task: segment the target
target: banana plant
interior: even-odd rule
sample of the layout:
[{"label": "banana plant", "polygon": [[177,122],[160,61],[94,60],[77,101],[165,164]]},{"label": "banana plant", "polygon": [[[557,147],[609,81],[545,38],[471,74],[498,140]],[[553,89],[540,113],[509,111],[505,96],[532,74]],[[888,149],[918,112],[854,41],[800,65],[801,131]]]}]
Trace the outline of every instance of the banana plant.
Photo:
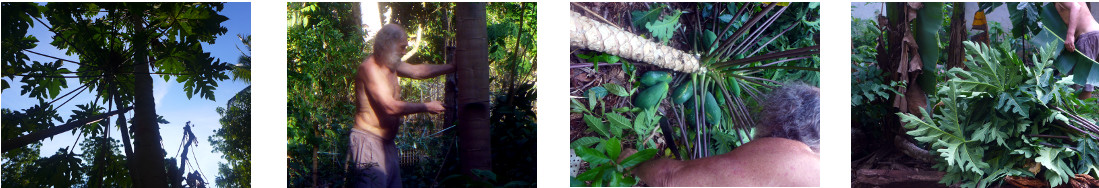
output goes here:
[{"label": "banana plant", "polygon": [[[1072,81],[1076,84],[1085,85],[1083,84],[1099,85],[1099,63],[1092,59],[1086,57],[1078,51],[1074,51],[1067,53],[1059,53],[1055,60],[1055,66],[1057,70],[1063,73],[1070,73],[1075,76]],[[1058,13],[1054,3],[1048,3],[1043,6],[1040,14],[1042,21],[1042,30],[1033,38],[1029,41],[1036,46],[1045,46],[1052,44],[1051,48],[1055,48],[1054,52],[1062,52],[1065,42],[1067,26]]]}]

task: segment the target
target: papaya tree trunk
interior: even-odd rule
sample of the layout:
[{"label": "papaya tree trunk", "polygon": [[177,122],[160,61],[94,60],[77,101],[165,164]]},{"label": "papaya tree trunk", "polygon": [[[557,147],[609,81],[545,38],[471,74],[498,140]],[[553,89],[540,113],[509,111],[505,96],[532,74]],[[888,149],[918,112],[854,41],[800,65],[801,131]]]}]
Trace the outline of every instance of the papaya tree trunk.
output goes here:
[{"label": "papaya tree trunk", "polygon": [[576,12],[572,12],[570,24],[570,44],[573,46],[606,53],[638,61],[645,62],[660,67],[670,69],[681,72],[692,73],[700,71],[700,67],[698,58],[686,52],[644,38],[617,27],[591,19]]},{"label": "papaya tree trunk", "polygon": [[131,50],[135,51],[132,59],[135,63],[134,70],[135,87],[134,102],[134,116],[132,120],[134,128],[134,162],[131,166],[135,176],[131,177],[134,187],[143,187],[158,188],[167,187],[167,183],[164,159],[165,155],[160,143],[161,139],[155,106],[155,100],[153,94],[153,87],[147,57],[147,42],[148,38],[143,23],[142,14],[136,12],[144,8],[131,9],[130,18],[133,24],[134,34]]},{"label": "papaya tree trunk", "polygon": [[484,3],[457,3],[455,14],[457,20],[456,37],[457,50],[455,56],[458,91],[456,97],[458,118],[458,134],[460,141],[460,157],[461,163],[460,168],[463,173],[470,177],[475,177],[472,173],[471,169],[491,170],[491,151],[489,119],[489,77],[486,11]]}]

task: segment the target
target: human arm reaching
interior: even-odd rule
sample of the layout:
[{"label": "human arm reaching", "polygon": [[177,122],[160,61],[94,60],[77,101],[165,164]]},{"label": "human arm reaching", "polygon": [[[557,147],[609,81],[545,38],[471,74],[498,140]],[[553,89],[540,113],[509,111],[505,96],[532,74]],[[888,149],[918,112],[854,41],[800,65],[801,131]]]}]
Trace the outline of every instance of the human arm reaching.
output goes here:
[{"label": "human arm reaching", "polygon": [[372,66],[368,64],[361,65],[356,77],[360,82],[365,83],[367,92],[376,104],[381,107],[381,113],[392,116],[401,116],[409,114],[427,112],[435,114],[442,113],[445,109],[440,101],[433,101],[425,103],[411,103],[398,100],[393,94],[395,86],[389,80],[383,72],[382,67],[378,66]]}]

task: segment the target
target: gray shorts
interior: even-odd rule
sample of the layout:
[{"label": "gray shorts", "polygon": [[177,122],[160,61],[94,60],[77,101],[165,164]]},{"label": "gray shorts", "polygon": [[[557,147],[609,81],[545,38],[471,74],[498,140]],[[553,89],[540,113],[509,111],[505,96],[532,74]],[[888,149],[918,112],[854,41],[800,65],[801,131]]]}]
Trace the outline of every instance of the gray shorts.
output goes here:
[{"label": "gray shorts", "polygon": [[364,187],[373,188],[397,188],[402,187],[400,175],[398,151],[395,144],[392,140],[387,141],[372,133],[356,129],[352,129],[350,136],[348,155],[351,168],[349,172],[350,176],[349,179],[351,187],[358,188]]},{"label": "gray shorts", "polygon": [[[1099,56],[1099,31],[1091,31],[1078,36],[1075,42],[1076,49],[1082,54],[1087,57],[1094,60]],[[1094,86],[1089,84],[1082,87],[1083,91],[1091,92],[1094,91]]]}]

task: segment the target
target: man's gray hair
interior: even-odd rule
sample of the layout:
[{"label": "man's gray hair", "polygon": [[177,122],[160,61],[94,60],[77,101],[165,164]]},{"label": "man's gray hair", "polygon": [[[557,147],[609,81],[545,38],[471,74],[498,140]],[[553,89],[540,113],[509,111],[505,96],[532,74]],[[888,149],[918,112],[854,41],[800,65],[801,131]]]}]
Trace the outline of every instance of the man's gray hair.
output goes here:
[{"label": "man's gray hair", "polygon": [[399,45],[395,44],[405,41],[401,41],[407,39],[407,34],[404,28],[399,25],[395,24],[387,24],[378,32],[374,38],[373,48],[374,54],[385,53],[390,53],[394,51]]},{"label": "man's gray hair", "polygon": [[765,103],[759,104],[764,107],[761,112],[761,121],[756,127],[756,138],[769,137],[776,137],[796,140],[805,143],[816,152],[819,152],[820,118],[819,88],[807,85],[803,83],[788,83],[783,86],[773,91],[767,97]]}]

